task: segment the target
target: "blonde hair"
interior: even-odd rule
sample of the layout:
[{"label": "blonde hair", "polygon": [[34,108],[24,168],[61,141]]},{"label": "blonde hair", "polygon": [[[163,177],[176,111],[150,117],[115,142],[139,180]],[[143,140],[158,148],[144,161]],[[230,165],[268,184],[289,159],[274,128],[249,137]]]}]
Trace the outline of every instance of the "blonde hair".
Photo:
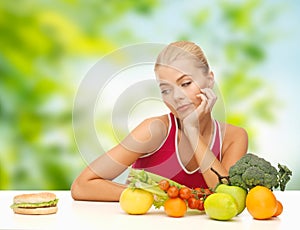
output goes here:
[{"label": "blonde hair", "polygon": [[205,74],[209,73],[210,68],[206,57],[203,51],[199,46],[192,42],[186,41],[176,41],[178,42],[173,42],[168,45],[168,46],[164,48],[158,56],[155,65],[155,69],[156,71],[160,64],[161,65],[172,65],[172,62],[176,61],[180,59],[191,58],[195,60],[196,61],[195,63],[198,67],[203,69]]}]

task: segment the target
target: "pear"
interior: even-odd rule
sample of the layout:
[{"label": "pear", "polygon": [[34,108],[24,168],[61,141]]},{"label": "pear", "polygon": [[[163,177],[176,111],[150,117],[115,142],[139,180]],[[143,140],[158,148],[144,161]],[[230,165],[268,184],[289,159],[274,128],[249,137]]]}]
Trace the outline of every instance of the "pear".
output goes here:
[{"label": "pear", "polygon": [[232,196],[235,200],[236,201],[238,210],[237,215],[241,213],[245,209],[246,205],[246,200],[247,192],[246,190],[242,188],[237,186],[233,186],[225,184],[221,184],[217,186],[215,190],[216,193],[226,193]]}]

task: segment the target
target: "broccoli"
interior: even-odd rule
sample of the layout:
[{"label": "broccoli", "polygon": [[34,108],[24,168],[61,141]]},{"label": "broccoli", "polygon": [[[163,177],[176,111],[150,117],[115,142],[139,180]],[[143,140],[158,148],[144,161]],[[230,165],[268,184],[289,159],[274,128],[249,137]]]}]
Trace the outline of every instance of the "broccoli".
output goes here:
[{"label": "broccoli", "polygon": [[292,173],[286,166],[278,164],[279,171],[275,167],[271,165],[271,163],[260,157],[252,153],[249,153],[245,155],[230,168],[229,173],[229,183],[232,185],[238,186],[248,190],[258,185],[267,187],[272,190],[275,188],[280,187],[280,191],[284,191],[287,183],[290,179]]}]

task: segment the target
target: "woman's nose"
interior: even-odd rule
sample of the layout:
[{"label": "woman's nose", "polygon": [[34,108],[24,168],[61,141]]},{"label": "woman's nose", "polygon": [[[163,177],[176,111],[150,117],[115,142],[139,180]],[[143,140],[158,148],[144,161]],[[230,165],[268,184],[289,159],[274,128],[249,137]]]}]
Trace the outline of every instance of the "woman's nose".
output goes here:
[{"label": "woman's nose", "polygon": [[174,99],[175,100],[179,100],[184,98],[185,96],[184,92],[183,91],[183,90],[178,87],[174,87],[173,95]]}]

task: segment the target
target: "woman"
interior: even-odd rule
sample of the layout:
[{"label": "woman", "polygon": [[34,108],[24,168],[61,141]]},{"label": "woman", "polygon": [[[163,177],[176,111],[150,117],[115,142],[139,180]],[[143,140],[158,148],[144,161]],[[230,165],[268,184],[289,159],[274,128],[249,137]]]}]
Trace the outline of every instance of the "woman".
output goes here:
[{"label": "woman", "polygon": [[118,201],[120,195],[127,186],[111,181],[129,167],[140,168],[172,179],[191,188],[200,187],[214,187],[218,182],[217,176],[209,169],[213,168],[222,175],[228,175],[229,168],[247,152],[248,144],[248,137],[246,131],[242,128],[214,120],[211,114],[214,105],[217,99],[213,91],[214,81],[214,75],[201,48],[192,42],[180,41],[169,44],[158,56],[155,66],[156,77],[161,91],[162,99],[171,112],[165,115],[146,119],[140,124],[119,144],[103,155],[99,157],[86,168],[73,183],[71,189],[72,196],[75,200]]}]

